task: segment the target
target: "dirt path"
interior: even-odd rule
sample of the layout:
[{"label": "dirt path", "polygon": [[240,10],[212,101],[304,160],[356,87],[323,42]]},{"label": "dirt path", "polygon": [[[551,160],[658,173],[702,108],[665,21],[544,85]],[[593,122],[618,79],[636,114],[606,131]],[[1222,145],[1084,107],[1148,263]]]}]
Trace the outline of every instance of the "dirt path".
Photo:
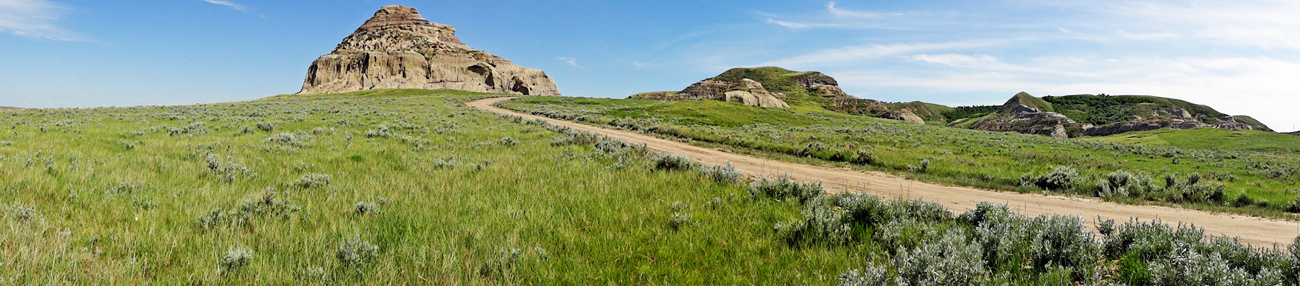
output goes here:
[{"label": "dirt path", "polygon": [[1078,216],[1092,222],[1099,216],[1103,219],[1114,219],[1118,224],[1136,218],[1146,221],[1158,219],[1171,224],[1186,222],[1205,229],[1206,234],[1237,236],[1243,242],[1262,247],[1271,246],[1275,243],[1289,244],[1300,232],[1300,222],[1267,219],[1240,215],[1217,214],[1201,211],[1159,206],[1140,206],[1119,204],[1093,199],[1016,193],[955,186],[947,186],[901,178],[883,173],[828,168],[759,158],[691,145],[628,131],[616,130],[525,114],[493,107],[492,104],[513,98],[491,98],[465,103],[469,106],[496,113],[518,116],[531,120],[540,119],[577,130],[594,132],[633,144],[645,144],[650,150],[683,155],[706,165],[721,165],[729,162],[742,172],[757,176],[776,176],[785,174],[796,180],[822,182],[827,192],[860,191],[887,198],[918,199],[940,202],[955,213],[965,212],[983,201],[1008,204],[1019,214],[1030,216],[1042,214],[1064,214]]}]

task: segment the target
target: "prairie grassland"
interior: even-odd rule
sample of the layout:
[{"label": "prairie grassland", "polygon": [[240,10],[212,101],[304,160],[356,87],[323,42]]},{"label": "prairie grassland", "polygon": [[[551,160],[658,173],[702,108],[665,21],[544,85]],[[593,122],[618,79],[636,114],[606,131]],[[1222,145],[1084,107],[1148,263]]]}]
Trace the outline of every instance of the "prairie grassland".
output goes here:
[{"label": "prairie grassland", "polygon": [[718,184],[693,172],[653,170],[644,155],[629,151],[601,151],[592,144],[552,143],[561,135],[544,127],[461,107],[456,103],[488,95],[446,91],[377,91],[327,96],[281,96],[245,102],[156,107],[26,110],[0,114],[0,197],[5,235],[0,235],[0,284],[218,284],[353,283],[379,284],[585,284],[608,281],[624,284],[826,284],[848,268],[866,263],[848,249],[793,249],[769,238],[774,222],[800,216],[799,204],[751,200],[743,184]]},{"label": "prairie grassland", "polygon": [[1097,223],[1104,236],[1094,237],[1083,218],[1060,216],[1023,217],[1010,213],[1008,207],[988,204],[957,215],[932,202],[887,200],[864,194],[825,195],[819,184],[767,178],[753,181],[727,166],[700,166],[681,156],[659,154],[591,134],[460,107],[458,103],[491,95],[447,91],[385,90],[321,96],[281,96],[245,102],[163,107],[27,110],[0,114],[0,193],[0,284],[335,284],[566,285],[570,284],[947,285],[1296,285],[1300,278],[1300,245],[1256,249],[1227,238],[1206,238],[1196,227],[1134,221]]},{"label": "prairie grassland", "polygon": [[1045,192],[1098,197],[1125,203],[1176,205],[1200,209],[1294,219],[1300,211],[1300,162],[1295,154],[1118,143],[918,125],[883,119],[860,117],[828,112],[805,106],[788,109],[765,109],[715,101],[678,101],[672,102],[576,98],[525,98],[501,103],[502,107],[544,116],[632,130],[685,140],[697,144],[733,149],[738,152],[803,163],[889,172],[911,178],[970,186],[1025,192]]},{"label": "prairie grassland", "polygon": [[1085,138],[1107,142],[1170,146],[1189,148],[1229,150],[1235,150],[1288,155],[1292,158],[1300,157],[1300,137],[1287,134],[1268,132],[1241,130],[1229,130],[1209,128],[1182,130],[1161,130],[1134,132],[1109,136]]}]

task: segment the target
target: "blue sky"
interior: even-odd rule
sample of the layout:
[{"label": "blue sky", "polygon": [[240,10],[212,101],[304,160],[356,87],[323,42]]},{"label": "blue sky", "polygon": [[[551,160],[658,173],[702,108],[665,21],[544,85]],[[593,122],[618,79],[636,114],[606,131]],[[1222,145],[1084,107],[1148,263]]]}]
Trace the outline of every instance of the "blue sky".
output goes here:
[{"label": "blue sky", "polygon": [[1300,1],[1049,1],[1027,0],[954,1],[442,1],[358,1],[144,0],[132,1],[0,0],[0,106],[65,107],[160,105],[244,100],[298,91],[310,61],[327,52],[383,5],[397,4],[417,8],[428,20],[455,26],[464,43],[550,74],[566,96],[619,97],[643,91],[676,90],[732,67],[776,65],[792,69],[822,71],[838,79],[848,94],[886,101],[924,101],[951,105],[998,104],[1021,90],[1038,96],[1090,93],[1159,95],[1210,105],[1225,113],[1252,115],[1279,131],[1291,131],[1300,121],[1293,111],[1300,103],[1300,23]]}]

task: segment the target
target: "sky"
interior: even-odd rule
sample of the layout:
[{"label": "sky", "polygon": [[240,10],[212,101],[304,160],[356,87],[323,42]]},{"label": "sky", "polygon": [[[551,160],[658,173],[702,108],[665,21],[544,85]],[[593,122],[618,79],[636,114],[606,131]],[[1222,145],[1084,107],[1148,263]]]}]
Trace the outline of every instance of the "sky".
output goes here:
[{"label": "sky", "polygon": [[78,107],[164,105],[235,101],[298,92],[310,62],[329,51],[382,6],[395,4],[417,8],[426,19],[456,27],[459,38],[468,45],[547,72],[566,96],[621,98],[638,92],[676,90],[734,67],[777,66],[800,71],[820,71],[837,79],[848,94],[885,101],[925,101],[953,106],[999,104],[1022,90],[1036,96],[1081,94],[1154,95],[1209,105],[1224,113],[1253,116],[1278,131],[1295,131],[1300,119],[1293,111],[1300,103],[1300,1],[1252,0],[1226,1],[1057,1],[1033,0],[939,1],[589,1],[366,1],[139,0],[131,1],[37,0],[0,0],[0,107]]}]

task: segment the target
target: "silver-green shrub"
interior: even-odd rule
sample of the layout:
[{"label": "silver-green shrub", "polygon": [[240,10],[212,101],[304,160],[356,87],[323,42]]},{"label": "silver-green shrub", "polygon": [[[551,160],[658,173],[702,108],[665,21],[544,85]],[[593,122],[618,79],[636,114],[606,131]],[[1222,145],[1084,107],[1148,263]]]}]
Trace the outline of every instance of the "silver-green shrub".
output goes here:
[{"label": "silver-green shrub", "polygon": [[902,285],[924,286],[935,285],[980,285],[987,276],[988,271],[982,258],[982,254],[979,245],[967,242],[967,236],[963,228],[954,228],[939,237],[926,240],[914,249],[900,249],[894,259],[894,265],[898,274],[895,284]]}]

